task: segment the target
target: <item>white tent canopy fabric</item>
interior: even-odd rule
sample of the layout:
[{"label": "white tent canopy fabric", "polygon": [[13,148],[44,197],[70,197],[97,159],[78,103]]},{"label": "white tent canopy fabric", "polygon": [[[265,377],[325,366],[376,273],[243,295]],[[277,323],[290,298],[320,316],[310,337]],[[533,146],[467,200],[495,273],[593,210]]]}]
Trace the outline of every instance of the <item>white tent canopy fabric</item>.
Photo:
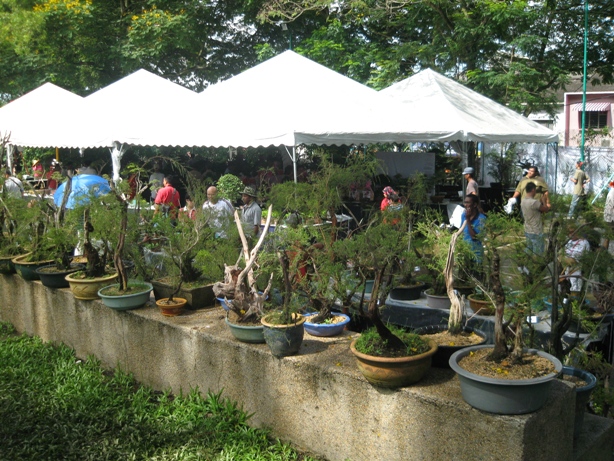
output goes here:
[{"label": "white tent canopy fabric", "polygon": [[426,69],[379,92],[405,105],[405,113],[410,113],[413,118],[418,112],[425,123],[438,130],[459,131],[460,137],[454,140],[462,141],[489,142],[525,142],[546,143],[558,141],[558,134],[536,123],[508,108],[430,69]]},{"label": "white tent canopy fabric", "polygon": [[[197,118],[202,127],[199,136],[192,142],[196,145],[251,147],[275,145],[295,146],[299,144],[338,145],[358,143],[403,142],[424,139],[424,128],[419,113],[408,123],[397,115],[404,109],[370,88],[291,51],[284,52],[240,74],[206,89],[199,95],[203,108],[203,114]],[[457,133],[432,128],[429,136],[434,140],[456,139]],[[206,129],[212,126],[217,126],[213,134]]]},{"label": "white tent canopy fabric", "polygon": [[114,181],[119,181],[120,162],[127,145],[153,146],[187,146],[187,135],[184,131],[187,122],[196,115],[197,108],[196,101],[197,93],[145,70],[141,69],[93,93],[85,98],[86,110],[93,118],[98,128],[100,137],[105,140],[105,145],[111,146],[111,153]]},{"label": "white tent canopy fabric", "polygon": [[83,98],[69,91],[63,89],[51,83],[46,83],[0,108],[0,130],[5,134],[10,133],[10,144],[17,146],[46,148],[51,147],[63,147],[67,148],[82,147],[86,140],[81,124],[74,126],[82,117],[83,109]]}]

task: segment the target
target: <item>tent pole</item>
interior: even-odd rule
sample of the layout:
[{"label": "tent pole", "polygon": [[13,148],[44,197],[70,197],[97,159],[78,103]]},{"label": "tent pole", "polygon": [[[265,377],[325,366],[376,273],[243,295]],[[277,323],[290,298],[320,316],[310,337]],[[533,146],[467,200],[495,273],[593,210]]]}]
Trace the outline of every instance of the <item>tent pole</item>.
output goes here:
[{"label": "tent pole", "polygon": [[6,148],[7,162],[7,169],[11,171],[11,174],[14,174],[13,169],[12,161],[13,159],[13,152],[15,147],[11,144],[7,144]]},{"label": "tent pole", "polygon": [[297,170],[296,151],[296,146],[294,145],[293,144],[292,151],[293,170],[294,174],[294,182],[297,183]]}]

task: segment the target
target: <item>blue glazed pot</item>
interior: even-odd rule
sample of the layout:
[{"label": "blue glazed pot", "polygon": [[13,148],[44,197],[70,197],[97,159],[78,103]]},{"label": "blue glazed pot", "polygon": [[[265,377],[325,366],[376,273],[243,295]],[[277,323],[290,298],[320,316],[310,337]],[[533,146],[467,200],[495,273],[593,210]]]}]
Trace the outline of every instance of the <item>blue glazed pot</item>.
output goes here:
[{"label": "blue glazed pot", "polygon": [[562,374],[565,375],[574,376],[586,382],[585,386],[575,388],[576,399],[574,427],[574,438],[577,438],[582,431],[585,411],[590,398],[590,396],[597,383],[597,379],[593,374],[583,370],[568,366],[563,366]]},{"label": "blue glazed pot", "polygon": [[305,318],[298,314],[293,314],[295,323],[287,325],[282,325],[272,324],[266,320],[271,316],[265,316],[261,321],[264,328],[263,331],[265,341],[271,351],[272,355],[279,358],[297,354],[303,341]]},{"label": "blue glazed pot", "polygon": [[316,324],[318,323],[310,323],[309,319],[318,313],[310,313],[304,315],[305,319],[304,329],[312,336],[326,337],[335,336],[341,334],[345,327],[350,321],[350,317],[345,314],[334,312],[331,315],[344,318],[342,322],[328,324],[324,323]]},{"label": "blue glazed pot", "polygon": [[107,288],[114,287],[119,287],[119,284],[108,285],[98,291],[98,295],[106,306],[115,310],[128,310],[141,307],[146,304],[150,297],[151,292],[153,289],[153,285],[147,282],[136,281],[134,282],[129,282],[128,285],[134,284],[143,285],[143,290],[136,293],[131,293],[123,295],[111,296],[103,294]]}]

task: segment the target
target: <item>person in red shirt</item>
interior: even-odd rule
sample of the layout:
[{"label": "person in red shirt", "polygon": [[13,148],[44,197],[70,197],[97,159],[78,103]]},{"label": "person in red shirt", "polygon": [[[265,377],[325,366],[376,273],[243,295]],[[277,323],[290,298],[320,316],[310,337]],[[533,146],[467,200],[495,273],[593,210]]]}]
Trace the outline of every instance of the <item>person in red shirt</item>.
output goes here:
[{"label": "person in red shirt", "polygon": [[172,220],[176,220],[178,212],[180,208],[180,194],[173,186],[174,178],[171,176],[165,176],[162,188],[158,190],[155,200],[155,210],[154,215],[164,212],[170,216]]}]

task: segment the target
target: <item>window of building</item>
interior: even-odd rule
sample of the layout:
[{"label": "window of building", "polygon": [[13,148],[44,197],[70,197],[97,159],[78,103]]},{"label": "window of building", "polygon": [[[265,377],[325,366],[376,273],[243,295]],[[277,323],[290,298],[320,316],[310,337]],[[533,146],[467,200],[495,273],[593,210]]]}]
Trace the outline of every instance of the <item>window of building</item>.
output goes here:
[{"label": "window of building", "polygon": [[[587,111],[585,117],[586,115],[585,121],[586,125],[584,126],[587,128],[599,129],[607,127],[608,111]],[[579,112],[579,126],[582,127],[582,112]]]}]

